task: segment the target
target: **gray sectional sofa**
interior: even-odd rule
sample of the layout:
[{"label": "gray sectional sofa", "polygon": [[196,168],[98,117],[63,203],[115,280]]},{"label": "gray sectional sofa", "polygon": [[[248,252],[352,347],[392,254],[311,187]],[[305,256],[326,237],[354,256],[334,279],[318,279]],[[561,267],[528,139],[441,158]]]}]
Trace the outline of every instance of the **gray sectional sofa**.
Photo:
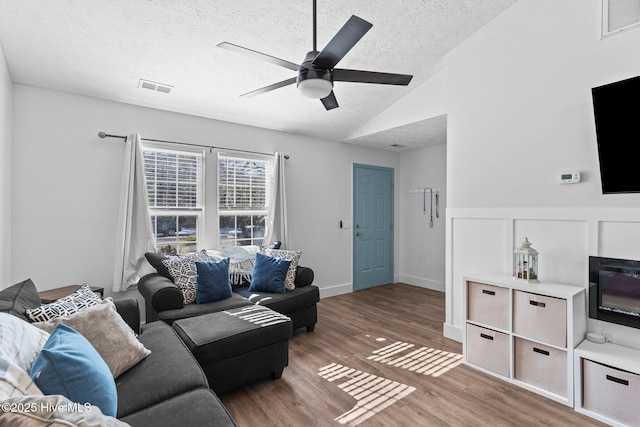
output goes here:
[{"label": "gray sectional sofa", "polygon": [[[15,382],[6,378],[5,362],[0,363],[0,400],[4,403],[11,401],[17,402],[16,411],[23,407],[30,409],[22,413],[0,412],[0,425],[33,425],[35,415],[51,421],[49,425],[71,425],[67,417],[82,424],[84,419],[89,425],[121,426],[118,420],[134,427],[172,427],[177,425],[192,426],[236,426],[235,422],[210,387],[204,372],[188,348],[171,326],[161,321],[140,325],[140,315],[137,299],[132,298],[114,301],[117,311],[129,326],[138,334],[137,338],[152,353],[114,379],[117,393],[117,419],[99,414],[86,413],[81,410],[71,413],[49,410],[44,405],[36,405],[37,399],[56,397],[25,394],[22,387],[7,391]],[[0,291],[0,312],[7,313],[25,322],[29,320],[25,315],[25,310],[40,307],[40,299],[34,284],[30,279]],[[26,345],[23,338],[22,342],[5,345]],[[31,413],[32,408],[38,410],[37,414]],[[0,324],[0,331],[6,325]],[[0,351],[0,359],[5,356]],[[102,417],[96,422],[97,416]]]},{"label": "gray sectional sofa", "polygon": [[[135,366],[116,378],[116,386],[118,394],[118,409],[117,418],[133,426],[171,427],[179,424],[187,426],[235,426],[235,423],[218,398],[210,388],[204,372],[188,348],[171,327],[164,322],[153,322],[140,326],[138,340],[152,352]],[[139,318],[137,300],[133,299],[115,301],[118,311],[132,328],[138,328]]]}]

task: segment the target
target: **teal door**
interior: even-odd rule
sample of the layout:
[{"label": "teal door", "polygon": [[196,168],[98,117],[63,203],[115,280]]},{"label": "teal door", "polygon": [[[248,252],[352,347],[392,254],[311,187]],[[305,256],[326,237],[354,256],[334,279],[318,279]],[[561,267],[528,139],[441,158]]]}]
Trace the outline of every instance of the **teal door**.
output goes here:
[{"label": "teal door", "polygon": [[353,175],[354,179],[353,190],[354,197],[353,244],[353,289],[358,290],[393,282],[394,273],[393,250],[393,169],[389,168],[355,164]]}]

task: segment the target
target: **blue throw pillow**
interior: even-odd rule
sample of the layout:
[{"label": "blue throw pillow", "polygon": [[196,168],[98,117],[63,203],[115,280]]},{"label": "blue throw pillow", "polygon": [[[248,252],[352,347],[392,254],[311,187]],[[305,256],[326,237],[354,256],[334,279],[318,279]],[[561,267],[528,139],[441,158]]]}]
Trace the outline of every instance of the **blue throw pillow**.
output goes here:
[{"label": "blue throw pillow", "polygon": [[256,253],[256,260],[252,275],[252,280],[249,289],[250,292],[259,292],[286,293],[285,280],[291,261],[281,258],[276,258],[265,255],[261,253]]},{"label": "blue throw pillow", "polygon": [[115,417],[117,412],[117,393],[114,379],[109,368],[106,363],[87,339],[75,330],[64,324],[58,324],[51,333],[43,348],[35,360],[30,372],[31,378],[45,395],[62,395],[74,402],[82,404],[89,403],[99,408],[103,414]]},{"label": "blue throw pillow", "polygon": [[230,259],[227,258],[217,262],[211,261],[196,261],[196,272],[197,270],[196,280],[197,294],[196,303],[201,304],[220,300],[232,297],[232,290],[229,275],[229,265]]}]

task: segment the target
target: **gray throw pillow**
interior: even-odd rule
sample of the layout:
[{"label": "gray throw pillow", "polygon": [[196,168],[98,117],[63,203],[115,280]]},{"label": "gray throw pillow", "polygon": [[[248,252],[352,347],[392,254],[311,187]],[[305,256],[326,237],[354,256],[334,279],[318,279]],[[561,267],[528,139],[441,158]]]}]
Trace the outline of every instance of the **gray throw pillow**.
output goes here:
[{"label": "gray throw pillow", "polygon": [[36,287],[30,278],[0,291],[0,312],[9,313],[26,321],[30,320],[25,313],[27,309],[39,307],[41,303]]},{"label": "gray throw pillow", "polygon": [[51,321],[34,323],[33,325],[50,333],[60,323],[67,325],[81,334],[90,342],[104,360],[115,378],[138,363],[151,353],[136,337],[134,331],[130,328],[117,311],[111,297],[107,297],[98,305],[88,308],[70,316],[59,317]]}]

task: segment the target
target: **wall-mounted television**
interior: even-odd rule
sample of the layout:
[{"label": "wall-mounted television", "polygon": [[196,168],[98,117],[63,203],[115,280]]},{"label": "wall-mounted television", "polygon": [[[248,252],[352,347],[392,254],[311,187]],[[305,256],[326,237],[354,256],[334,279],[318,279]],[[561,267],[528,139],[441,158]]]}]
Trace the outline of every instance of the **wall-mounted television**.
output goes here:
[{"label": "wall-mounted television", "polygon": [[640,328],[640,261],[623,259],[589,256],[589,317],[599,320],[636,328]]},{"label": "wall-mounted television", "polygon": [[640,120],[637,107],[633,107],[640,99],[640,76],[592,88],[592,94],[602,190],[604,194],[627,193],[635,193],[640,192],[640,173],[638,173],[638,161],[634,153],[636,148],[640,143]]}]

